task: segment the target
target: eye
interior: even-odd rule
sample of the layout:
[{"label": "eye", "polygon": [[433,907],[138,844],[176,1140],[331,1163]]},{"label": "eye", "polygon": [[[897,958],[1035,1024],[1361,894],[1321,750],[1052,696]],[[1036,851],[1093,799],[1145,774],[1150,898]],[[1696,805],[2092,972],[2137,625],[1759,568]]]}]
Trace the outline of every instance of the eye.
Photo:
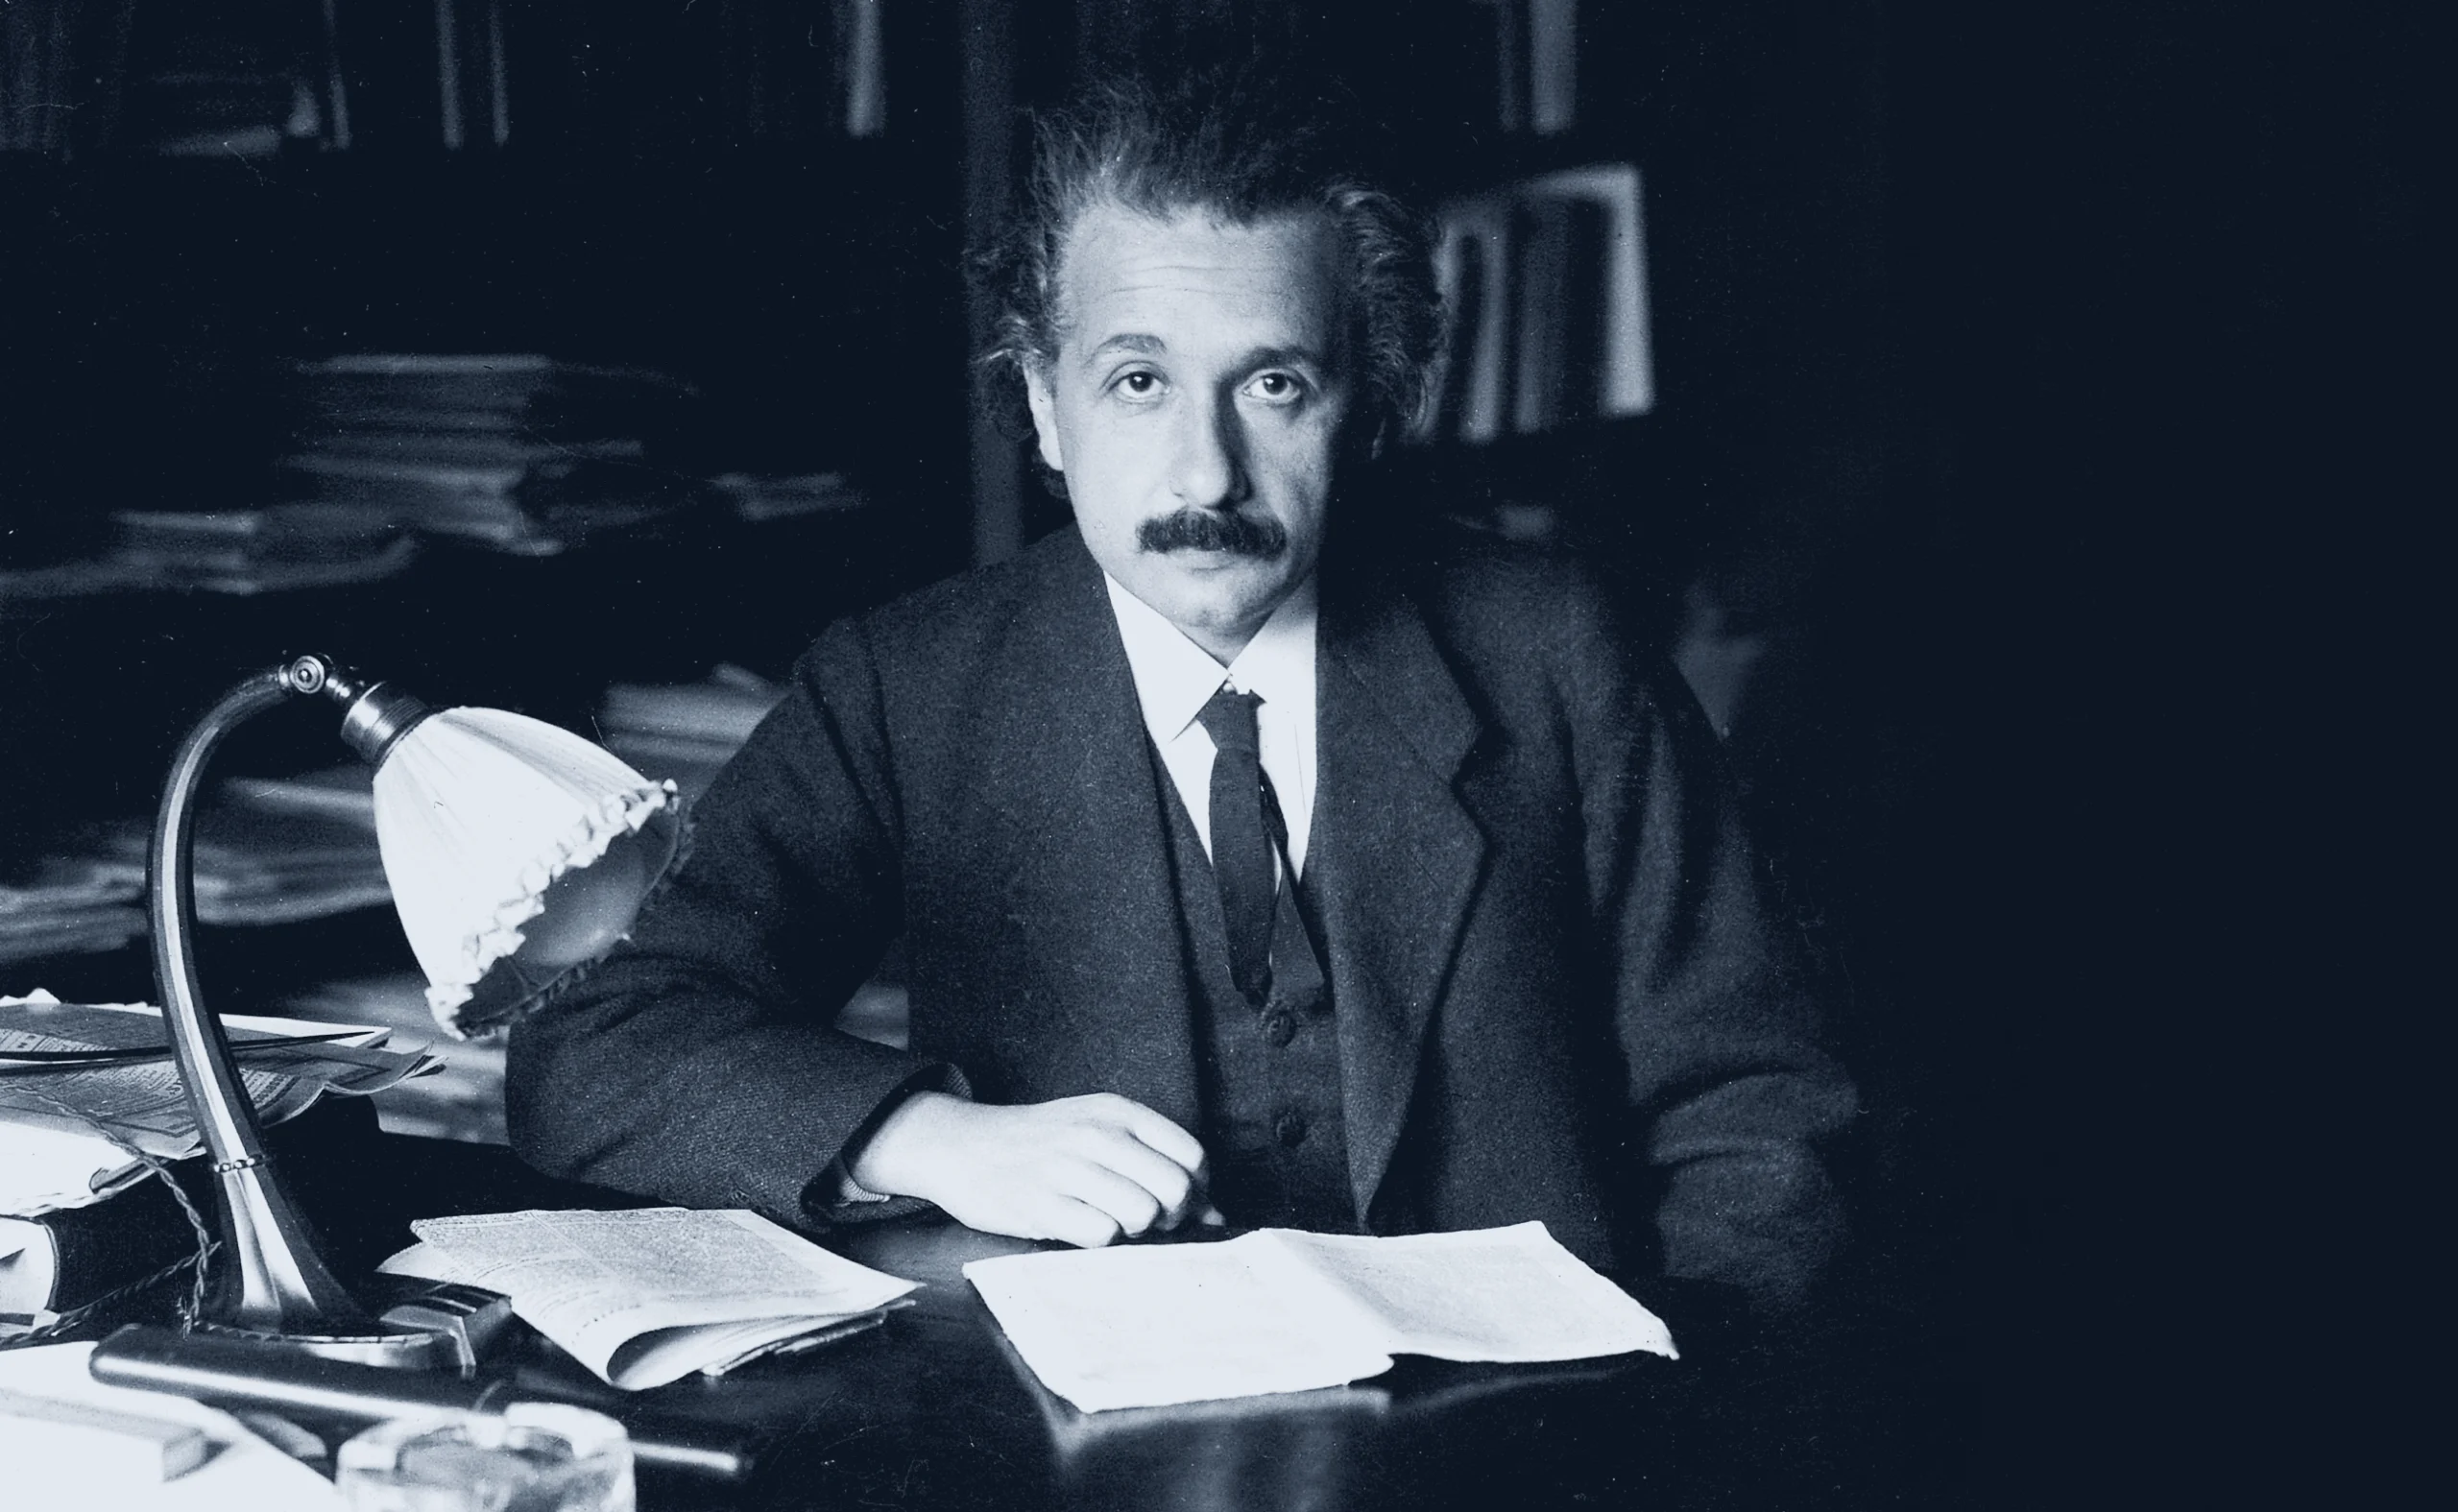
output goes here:
[{"label": "eye", "polygon": [[1270,405],[1287,405],[1295,403],[1304,396],[1305,387],[1301,379],[1286,372],[1273,371],[1259,374],[1246,385],[1247,393]]},{"label": "eye", "polygon": [[1166,387],[1159,373],[1144,369],[1132,369],[1121,374],[1112,381],[1111,391],[1131,402],[1149,402],[1159,397]]}]

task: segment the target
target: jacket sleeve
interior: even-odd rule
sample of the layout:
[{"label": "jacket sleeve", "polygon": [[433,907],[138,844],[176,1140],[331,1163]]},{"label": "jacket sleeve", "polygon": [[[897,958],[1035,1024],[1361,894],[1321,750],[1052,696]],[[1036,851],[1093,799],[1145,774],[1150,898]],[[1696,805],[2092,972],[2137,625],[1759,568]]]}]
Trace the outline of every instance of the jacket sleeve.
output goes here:
[{"label": "jacket sleeve", "polygon": [[[643,910],[631,935],[590,972],[512,1030],[506,1100],[513,1146],[540,1170],[698,1207],[747,1206],[791,1223],[826,1222],[838,1196],[831,1165],[887,1103],[907,1089],[966,1090],[955,1069],[837,1031],[833,1019],[901,928],[900,820],[878,670],[858,623],[834,626],[801,660],[787,694],[691,812],[687,853]],[[863,1217],[906,1210],[901,1204],[863,1206]]]},{"label": "jacket sleeve", "polygon": [[1584,684],[1570,689],[1576,718],[1587,731],[1578,760],[1591,903],[1604,938],[1634,1139],[1645,1168],[1633,1174],[1652,1196],[1662,1272],[1672,1279],[1739,1288],[1758,1309],[1786,1312],[1806,1300],[1842,1236],[1843,1213],[1823,1155],[1858,1116],[1857,1094],[1843,1069],[1821,1050],[1816,990],[1798,929],[1770,903],[1752,851],[1740,828],[1714,733],[1671,666],[1618,653],[1587,660]]}]

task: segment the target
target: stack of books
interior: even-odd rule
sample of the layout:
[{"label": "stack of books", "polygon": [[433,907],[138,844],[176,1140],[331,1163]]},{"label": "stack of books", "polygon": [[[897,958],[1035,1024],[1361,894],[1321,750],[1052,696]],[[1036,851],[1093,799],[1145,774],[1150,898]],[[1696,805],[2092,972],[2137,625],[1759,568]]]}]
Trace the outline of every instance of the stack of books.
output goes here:
[{"label": "stack of books", "polygon": [[279,466],[291,488],[305,500],[366,509],[408,528],[516,554],[547,556],[600,534],[636,529],[692,506],[700,492],[698,480],[654,465],[646,439],[664,429],[689,390],[660,373],[571,364],[537,354],[378,354],[343,355],[299,366],[297,445]]},{"label": "stack of books", "polygon": [[[177,1201],[127,1146],[167,1163],[200,1212],[210,1212],[210,1174],[203,1170],[204,1144],[178,1076],[169,1069],[161,1012],[148,1005],[64,1004],[40,992],[0,1002],[0,1334],[42,1327],[124,1289],[160,1279],[195,1252],[195,1231]],[[239,1058],[249,1096],[268,1129],[301,1115],[328,1092],[364,1096],[432,1071],[438,1063],[428,1051],[391,1051],[384,1028],[224,1015],[221,1020]]]}]

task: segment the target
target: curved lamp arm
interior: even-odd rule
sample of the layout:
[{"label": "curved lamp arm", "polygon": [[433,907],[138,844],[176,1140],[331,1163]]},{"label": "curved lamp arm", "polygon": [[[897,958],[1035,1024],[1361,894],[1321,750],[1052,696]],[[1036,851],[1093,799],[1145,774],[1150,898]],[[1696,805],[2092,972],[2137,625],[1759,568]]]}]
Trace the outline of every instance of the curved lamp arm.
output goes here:
[{"label": "curved lamp arm", "polygon": [[194,960],[193,839],[198,800],[208,762],[226,736],[255,714],[295,695],[324,694],[345,704],[344,738],[373,761],[427,710],[417,701],[343,674],[326,659],[307,655],[236,684],[197,723],[173,756],[155,824],[150,851],[148,901],[156,976],[172,1052],[221,1187],[224,1252],[230,1261],[219,1274],[200,1325],[281,1337],[321,1354],[375,1363],[442,1364],[456,1358],[450,1339],[439,1334],[391,1332],[372,1319],[325,1267],[318,1253],[312,1227],[278,1179],[263,1147],[259,1126],[221,1023],[203,1004]]}]

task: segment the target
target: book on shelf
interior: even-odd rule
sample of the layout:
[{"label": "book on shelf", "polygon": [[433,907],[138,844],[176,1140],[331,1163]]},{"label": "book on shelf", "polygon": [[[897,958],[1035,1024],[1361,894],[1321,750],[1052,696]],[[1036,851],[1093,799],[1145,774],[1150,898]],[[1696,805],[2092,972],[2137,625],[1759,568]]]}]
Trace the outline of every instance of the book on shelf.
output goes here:
[{"label": "book on shelf", "polygon": [[1411,439],[1483,444],[1508,434],[1542,434],[1588,420],[1643,415],[1654,409],[1655,393],[1641,179],[1635,164],[1598,163],[1537,175],[1442,204],[1434,260],[1436,278],[1454,317],[1449,346],[1437,368],[1437,401],[1417,422]]},{"label": "book on shelf", "polygon": [[1397,1236],[1337,1236],[1266,1228],[1231,1240],[1007,1256],[963,1267],[1022,1358],[1045,1386],[1084,1412],[1163,1405],[1339,1386],[1386,1372],[1400,1352],[1472,1362],[1559,1362],[1643,1352],[1677,1358],[1670,1332],[1659,1318],[1554,1240],[1540,1222],[1496,1229]]},{"label": "book on shelf", "polygon": [[516,1313],[610,1384],[625,1390],[649,1389],[696,1372],[717,1376],[756,1358],[807,1348],[876,1324],[917,1284],[847,1260],[746,1210],[650,1209],[618,1211],[524,1212],[418,1220],[410,1226],[420,1241],[383,1262],[383,1272],[480,1286],[508,1296]]}]

